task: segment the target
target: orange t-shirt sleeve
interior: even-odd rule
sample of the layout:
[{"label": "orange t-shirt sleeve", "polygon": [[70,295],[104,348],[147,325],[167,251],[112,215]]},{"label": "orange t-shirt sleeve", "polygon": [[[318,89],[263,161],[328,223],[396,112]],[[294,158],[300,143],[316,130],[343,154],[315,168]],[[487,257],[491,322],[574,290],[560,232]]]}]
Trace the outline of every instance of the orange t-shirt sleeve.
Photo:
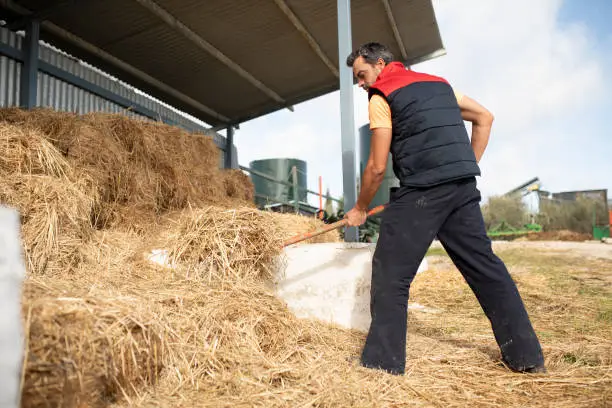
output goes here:
[{"label": "orange t-shirt sleeve", "polygon": [[391,113],[389,105],[383,97],[379,95],[373,95],[370,99],[368,107],[370,125],[370,129],[381,128],[392,128]]},{"label": "orange t-shirt sleeve", "polygon": [[463,99],[464,94],[457,90],[453,90],[458,103],[461,103],[462,97]]}]

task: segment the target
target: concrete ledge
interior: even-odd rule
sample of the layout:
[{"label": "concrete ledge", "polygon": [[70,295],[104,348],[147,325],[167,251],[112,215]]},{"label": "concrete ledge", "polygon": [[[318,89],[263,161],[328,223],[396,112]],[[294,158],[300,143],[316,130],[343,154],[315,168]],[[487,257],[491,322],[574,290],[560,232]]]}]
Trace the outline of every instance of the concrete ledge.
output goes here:
[{"label": "concrete ledge", "polygon": [[20,404],[20,386],[23,355],[23,332],[21,320],[21,288],[25,273],[25,265],[23,259],[21,247],[19,214],[15,210],[0,206],[0,311],[0,371],[0,407],[17,408]]},{"label": "concrete ledge", "polygon": [[[320,244],[302,245],[286,248],[284,252],[285,259],[279,268],[275,280],[275,292],[298,317],[313,318],[336,324],[342,327],[367,331],[371,320],[370,307],[371,263],[376,244],[358,243],[324,243]],[[424,259],[417,273],[427,270],[427,260]],[[423,309],[417,305],[417,309]]]}]

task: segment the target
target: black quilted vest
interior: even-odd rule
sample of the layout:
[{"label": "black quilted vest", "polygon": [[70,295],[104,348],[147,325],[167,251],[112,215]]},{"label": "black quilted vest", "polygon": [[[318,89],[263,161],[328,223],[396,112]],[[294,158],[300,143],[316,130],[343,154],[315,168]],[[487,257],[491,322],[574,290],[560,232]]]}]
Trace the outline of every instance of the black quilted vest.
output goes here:
[{"label": "black quilted vest", "polygon": [[443,78],[433,76],[408,70],[400,62],[393,62],[385,67],[369,91],[369,98],[377,93],[383,96],[389,104],[392,118],[392,137],[391,150],[394,172],[402,186],[415,187],[428,187],[468,177],[479,176],[480,172],[458,104],[452,88]]}]

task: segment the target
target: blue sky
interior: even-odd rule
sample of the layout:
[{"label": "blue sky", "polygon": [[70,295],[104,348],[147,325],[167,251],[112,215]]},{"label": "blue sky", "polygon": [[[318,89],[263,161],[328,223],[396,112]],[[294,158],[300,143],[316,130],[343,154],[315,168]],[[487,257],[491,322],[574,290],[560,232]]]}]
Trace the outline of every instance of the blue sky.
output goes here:
[{"label": "blue sky", "polygon": [[[581,135],[576,146],[576,152],[579,156],[576,165],[586,169],[592,166],[593,172],[603,171],[603,177],[589,174],[583,176],[583,171],[577,172],[576,178],[586,177],[585,183],[594,188],[609,188],[608,197],[612,200],[612,164],[603,165],[599,163],[612,163],[612,131],[608,118],[612,111],[612,86],[608,83],[603,83],[602,87],[607,90],[600,104],[596,105],[582,118],[577,118],[573,121],[566,121],[572,134]],[[609,27],[609,23],[612,16],[612,2],[607,0],[568,0],[563,2],[559,12],[558,21],[563,26],[576,24],[586,26],[593,50],[600,56],[604,69],[604,81],[608,82],[612,76],[612,31]],[[582,131],[584,121],[590,121],[589,128],[593,129],[593,133],[586,134]]]},{"label": "blue sky", "polygon": [[610,39],[612,34],[607,26],[612,15],[612,2],[605,0],[567,0],[562,3],[559,12],[559,21],[563,24],[575,22],[582,22],[588,24],[595,34],[601,38],[606,38]]},{"label": "blue sky", "polygon": [[[444,76],[456,88],[487,106],[496,117],[489,145],[481,163],[483,175],[477,180],[484,197],[505,192],[535,176],[541,179],[543,189],[554,192],[566,190],[606,188],[612,191],[612,131],[608,120],[612,110],[612,82],[605,79],[612,78],[612,31],[606,28],[606,16],[612,16],[612,1],[600,0],[581,1],[577,0],[434,0],[434,5],[447,55],[415,66],[414,70]],[[251,160],[278,157],[295,157],[308,162],[308,181],[310,189],[316,189],[318,176],[323,176],[324,189],[329,187],[334,197],[342,194],[339,93],[334,93],[297,105],[294,112],[281,111],[242,124],[235,137],[240,164],[248,165]],[[355,88],[355,118],[356,128],[367,123],[367,99],[364,91]]]}]

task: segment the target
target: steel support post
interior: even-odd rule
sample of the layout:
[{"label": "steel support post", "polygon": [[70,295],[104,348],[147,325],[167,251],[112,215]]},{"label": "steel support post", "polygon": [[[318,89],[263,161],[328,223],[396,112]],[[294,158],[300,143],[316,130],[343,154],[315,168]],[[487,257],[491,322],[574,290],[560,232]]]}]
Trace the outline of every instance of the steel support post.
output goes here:
[{"label": "steel support post", "polygon": [[39,46],[40,21],[36,20],[29,20],[26,25],[26,35],[23,44],[23,53],[24,59],[21,67],[20,80],[20,107],[27,109],[31,109],[36,107],[37,93],[38,56]]},{"label": "steel support post", "polygon": [[297,167],[293,165],[292,170],[292,179],[293,191],[294,209],[296,214],[299,214],[299,208],[300,210],[299,201],[298,186],[297,171]]},{"label": "steel support post", "polygon": [[225,160],[224,167],[227,169],[231,169],[233,160],[233,148],[234,130],[234,126],[231,125],[226,128],[227,131],[225,151]]},{"label": "steel support post", "polygon": [[[357,196],[355,160],[356,160],[355,149],[356,141],[354,117],[353,86],[353,76],[352,69],[346,66],[346,58],[352,51],[351,5],[349,0],[337,0],[338,14],[338,39],[339,61],[338,65],[340,77],[341,133],[343,179],[344,204],[346,212],[355,206]],[[344,236],[346,242],[359,242],[359,232],[356,227],[347,227]]]}]

